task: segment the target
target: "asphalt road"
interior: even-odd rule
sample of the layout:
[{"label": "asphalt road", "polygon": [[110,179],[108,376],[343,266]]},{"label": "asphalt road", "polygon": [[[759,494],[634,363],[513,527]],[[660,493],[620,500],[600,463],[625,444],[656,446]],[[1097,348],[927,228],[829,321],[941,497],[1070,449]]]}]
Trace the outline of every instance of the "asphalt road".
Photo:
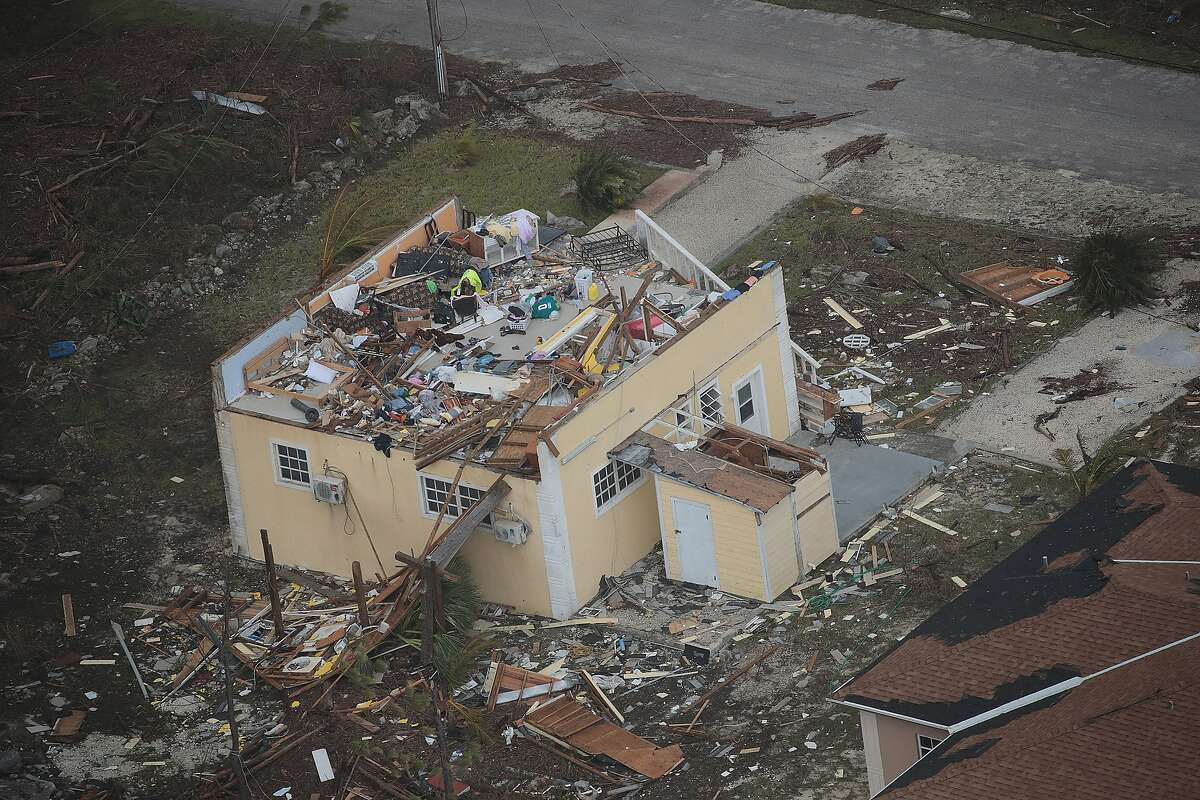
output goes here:
[{"label": "asphalt road", "polygon": [[[749,0],[532,0],[440,0],[441,18],[448,52],[480,59],[503,61],[542,71],[562,63],[591,64],[612,56],[620,60],[637,90],[678,90],[711,99],[735,101],[780,113],[869,110],[854,122],[884,130],[908,142],[953,153],[1073,171],[1150,190],[1200,195],[1200,76],[1103,59],[1043,51],[1019,45],[841,15],[787,9]],[[348,39],[375,37],[428,46],[430,40],[424,0],[344,0],[352,5],[349,19],[334,32]],[[301,0],[178,0],[185,5],[226,10],[261,22],[274,22],[285,7],[292,25]],[[867,91],[864,86],[880,78],[905,78],[893,92]]]}]

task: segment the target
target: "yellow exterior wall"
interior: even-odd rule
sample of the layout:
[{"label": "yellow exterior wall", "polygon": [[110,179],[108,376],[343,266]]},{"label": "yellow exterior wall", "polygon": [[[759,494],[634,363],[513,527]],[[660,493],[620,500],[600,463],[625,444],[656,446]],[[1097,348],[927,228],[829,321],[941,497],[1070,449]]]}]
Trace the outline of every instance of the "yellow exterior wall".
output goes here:
[{"label": "yellow exterior wall", "polygon": [[839,544],[829,472],[822,473],[814,471],[798,480],[793,495],[795,504],[794,511],[798,518],[801,558],[804,563],[800,565],[802,573],[807,573],[839,549]]},{"label": "yellow exterior wall", "polygon": [[[390,460],[367,442],[226,411],[225,418],[232,427],[251,557],[262,558],[259,528],[268,528],[276,561],[350,577],[352,561],[359,560],[366,576],[381,570],[365,532],[368,528],[387,572],[395,572],[395,551],[422,552],[434,522],[425,514],[412,453],[394,448]],[[538,513],[535,482],[509,475],[504,478],[512,490],[499,508],[516,514],[531,527],[527,543],[516,547],[497,541],[488,530],[479,530],[469,538],[462,552],[484,597],[531,613],[550,614],[542,544],[538,532]],[[325,464],[344,473],[355,504],[338,505],[317,502],[309,489],[277,483],[271,441],[306,448],[312,475],[322,475]],[[471,465],[465,471],[461,483],[485,490],[499,477],[496,473]],[[423,471],[452,481],[458,462],[440,461]]]},{"label": "yellow exterior wall", "polygon": [[676,498],[708,506],[712,525],[720,589],[737,595],[767,600],[763,577],[762,561],[758,541],[758,527],[753,511],[733,501],[669,479],[659,475],[654,475],[658,490],[668,577],[680,581],[676,528],[671,501]]},{"label": "yellow exterior wall", "polygon": [[785,499],[762,516],[761,534],[766,555],[766,562],[770,583],[768,600],[773,600],[792,586],[797,580],[800,574],[800,569],[798,564],[791,502]]},{"label": "yellow exterior wall", "polygon": [[[790,435],[780,355],[780,338],[788,332],[777,324],[773,283],[782,280],[782,270],[771,270],[752,290],[727,305],[658,354],[648,357],[638,369],[619,378],[566,419],[553,433],[553,441],[560,454],[561,472],[576,590],[581,602],[594,594],[601,574],[617,575],[647,553],[660,536],[653,494],[628,496],[605,515],[596,517],[591,475],[608,462],[607,453],[683,395],[708,384],[714,377],[720,382],[723,410],[731,420],[731,387],[753,369],[761,365],[771,436],[782,439]],[[738,579],[738,585],[751,591],[729,588],[733,592],[757,597],[763,594],[761,569],[754,578]],[[746,535],[753,544],[751,570],[759,565],[753,513],[733,503],[751,516]],[[608,519],[618,509],[620,516]]]}]

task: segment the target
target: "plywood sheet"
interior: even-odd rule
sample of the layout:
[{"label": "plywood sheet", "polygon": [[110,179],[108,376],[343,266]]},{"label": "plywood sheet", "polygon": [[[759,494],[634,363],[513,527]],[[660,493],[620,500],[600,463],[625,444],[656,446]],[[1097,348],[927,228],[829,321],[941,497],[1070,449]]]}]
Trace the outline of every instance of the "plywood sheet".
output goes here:
[{"label": "plywood sheet", "polygon": [[651,779],[662,777],[683,759],[682,749],[677,744],[661,748],[634,734],[605,720],[571,698],[559,698],[526,715],[525,722],[536,729],[589,754],[607,756]]}]

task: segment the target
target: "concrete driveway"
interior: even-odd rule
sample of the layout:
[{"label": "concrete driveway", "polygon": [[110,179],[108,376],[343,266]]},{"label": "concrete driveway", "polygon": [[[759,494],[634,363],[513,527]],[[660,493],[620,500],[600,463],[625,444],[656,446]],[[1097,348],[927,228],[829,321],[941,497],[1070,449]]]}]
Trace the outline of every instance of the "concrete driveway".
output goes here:
[{"label": "concrete driveway", "polygon": [[[441,2],[443,29],[451,54],[503,61],[538,70],[619,58],[639,90],[671,89],[715,100],[737,101],[781,114],[869,109],[855,121],[884,130],[909,143],[999,162],[1014,160],[1078,172],[1156,191],[1200,192],[1200,151],[1192,145],[1200,125],[1200,77],[1091,57],[1044,51],[1020,45],[842,15],[788,9],[751,0],[519,0]],[[350,39],[379,38],[429,46],[425,3],[418,0],[352,0],[350,17],[335,33]],[[294,24],[299,3],[276,0],[178,0],[182,3],[273,23],[286,8],[287,24]],[[893,92],[869,92],[864,86],[880,78],[906,78]]]}]

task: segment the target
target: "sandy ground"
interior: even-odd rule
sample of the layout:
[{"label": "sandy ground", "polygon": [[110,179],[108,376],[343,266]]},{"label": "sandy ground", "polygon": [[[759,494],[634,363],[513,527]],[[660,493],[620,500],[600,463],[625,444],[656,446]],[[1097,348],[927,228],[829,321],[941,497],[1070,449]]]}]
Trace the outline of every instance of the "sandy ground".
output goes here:
[{"label": "sandy ground", "polygon": [[[1200,323],[1198,315],[1185,315],[1161,305],[1148,311],[1168,318],[1162,321],[1135,311],[1124,311],[1114,318],[1103,316],[1092,319],[1073,335],[1063,337],[1054,347],[1008,377],[990,392],[974,400],[963,413],[942,425],[937,433],[973,440],[994,451],[1009,448],[1032,460],[1053,465],[1053,448],[1077,449],[1075,433],[1080,430],[1090,453],[1100,443],[1129,426],[1139,426],[1153,413],[1184,393],[1183,384],[1200,374],[1200,335],[1171,320]],[[1053,442],[1034,429],[1034,417],[1057,409],[1050,394],[1041,393],[1043,376],[1070,377],[1102,360],[1106,360],[1108,380],[1129,388],[1064,404],[1058,417],[1043,426],[1055,437]],[[1181,281],[1200,278],[1200,261],[1175,260],[1163,279],[1164,288],[1171,293]]]},{"label": "sandy ground", "polygon": [[[755,144],[656,215],[657,219],[696,255],[711,264],[723,258],[789,204],[805,194],[824,191],[859,202],[1010,225],[1074,237],[1084,234],[1094,221],[1112,218],[1122,225],[1193,225],[1200,221],[1200,202],[1173,194],[1154,194],[1061,170],[1039,170],[1012,164],[996,164],[893,142],[868,162],[844,167],[821,179],[823,152],[866,131],[861,126],[845,125],[813,130],[763,135]],[[1200,374],[1200,336],[1178,324],[1128,310],[1114,318],[1098,317],[1010,376],[937,432],[976,441],[988,449],[1008,449],[1043,463],[1052,463],[1053,447],[1073,447],[1077,427],[1090,448],[1127,426],[1137,425],[1180,394],[1182,383]],[[1053,444],[1032,428],[1036,414],[1055,410],[1050,395],[1040,393],[1042,376],[1072,376],[1103,358],[1115,359],[1112,379],[1130,389],[1064,405],[1061,415],[1046,426],[1057,438]],[[1170,296],[1182,281],[1200,278],[1200,261],[1175,260],[1161,282]],[[1163,306],[1149,311],[1192,324]],[[1135,401],[1120,411],[1114,405],[1114,397]],[[802,181],[784,167],[817,181]]]}]

